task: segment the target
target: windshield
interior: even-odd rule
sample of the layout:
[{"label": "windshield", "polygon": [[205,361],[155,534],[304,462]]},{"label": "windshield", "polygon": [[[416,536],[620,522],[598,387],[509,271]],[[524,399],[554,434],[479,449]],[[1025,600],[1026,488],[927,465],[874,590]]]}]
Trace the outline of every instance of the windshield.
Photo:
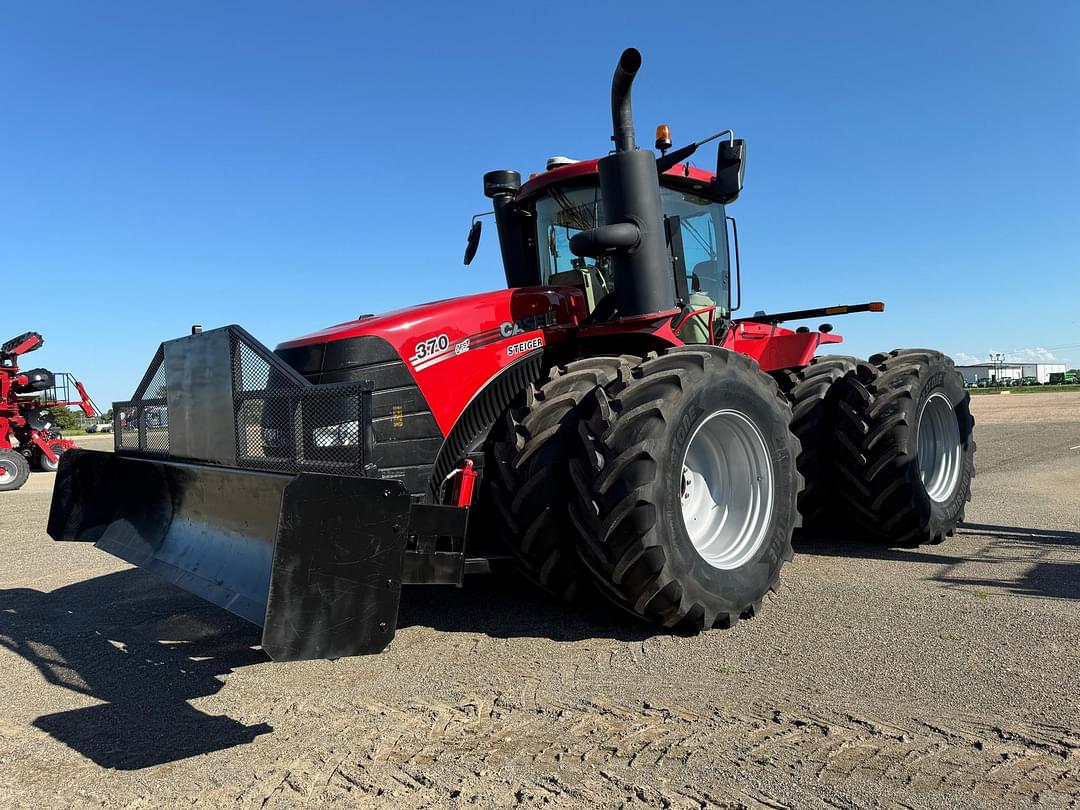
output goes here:
[{"label": "windshield", "polygon": [[[597,300],[612,290],[614,281],[608,258],[584,259],[573,256],[568,243],[573,235],[603,222],[604,210],[599,187],[556,188],[537,201],[537,247],[542,284],[569,283],[563,273],[582,274],[596,291]],[[728,258],[724,210],[721,204],[682,191],[661,187],[661,201],[664,218],[678,217],[682,238],[691,308],[717,306],[716,317],[723,319],[729,315]]]}]

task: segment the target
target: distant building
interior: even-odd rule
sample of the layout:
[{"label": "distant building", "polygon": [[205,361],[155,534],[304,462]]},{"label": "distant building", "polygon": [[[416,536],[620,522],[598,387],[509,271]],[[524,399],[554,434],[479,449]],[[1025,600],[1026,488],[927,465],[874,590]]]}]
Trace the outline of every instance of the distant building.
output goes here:
[{"label": "distant building", "polygon": [[971,365],[957,365],[957,369],[962,375],[966,383],[973,384],[982,379],[987,379],[995,382],[1009,380],[1018,380],[1024,377],[1034,377],[1042,384],[1049,383],[1050,373],[1062,373],[1067,369],[1064,363],[1005,363],[990,363]]}]

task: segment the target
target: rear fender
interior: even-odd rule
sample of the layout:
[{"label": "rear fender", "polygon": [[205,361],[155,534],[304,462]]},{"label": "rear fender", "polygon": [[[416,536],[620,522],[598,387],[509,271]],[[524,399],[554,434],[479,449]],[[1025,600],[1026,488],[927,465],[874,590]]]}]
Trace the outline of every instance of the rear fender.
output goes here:
[{"label": "rear fender", "polygon": [[722,347],[748,356],[756,360],[763,371],[768,372],[789,368],[798,368],[809,364],[821,344],[842,342],[841,336],[811,331],[797,332],[773,325],[741,322],[730,329],[721,343]]}]

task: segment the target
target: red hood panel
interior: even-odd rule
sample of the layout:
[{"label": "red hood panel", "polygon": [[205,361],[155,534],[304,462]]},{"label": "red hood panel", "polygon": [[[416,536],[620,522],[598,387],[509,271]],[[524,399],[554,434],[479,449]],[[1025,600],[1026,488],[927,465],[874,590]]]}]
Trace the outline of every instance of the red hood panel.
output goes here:
[{"label": "red hood panel", "polygon": [[281,350],[363,336],[377,336],[389,342],[402,358],[425,397],[444,436],[448,433],[472,397],[503,369],[566,335],[586,312],[582,293],[572,288],[535,287],[503,290],[428,303],[376,316],[339,324],[278,345]]}]

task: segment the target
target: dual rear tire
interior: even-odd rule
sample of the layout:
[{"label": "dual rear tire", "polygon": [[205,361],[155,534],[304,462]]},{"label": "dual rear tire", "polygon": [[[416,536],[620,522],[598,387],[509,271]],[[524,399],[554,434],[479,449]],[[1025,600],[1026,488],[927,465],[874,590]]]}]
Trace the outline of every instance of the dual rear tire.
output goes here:
[{"label": "dual rear tire", "polygon": [[902,349],[872,356],[841,381],[837,398],[832,470],[838,514],[864,536],[902,548],[939,543],[952,534],[963,519],[974,473],[974,419],[970,412],[970,396],[951,359],[936,351],[923,349]]},{"label": "dual rear tire", "polygon": [[823,528],[835,514],[832,493],[833,436],[836,424],[836,409],[841,387],[838,383],[857,368],[858,359],[847,356],[822,356],[814,358],[806,367],[781,371],[773,373],[782,393],[788,398],[792,408],[791,430],[801,442],[798,467],[806,483],[799,497],[798,505],[803,528]]},{"label": "dual rear tire", "polygon": [[970,494],[975,446],[969,395],[951,360],[939,352],[923,349],[903,349],[875,355],[864,362],[845,356],[822,356],[803,368],[774,374],[793,407],[792,430],[801,440],[799,467],[807,482],[798,502],[804,526],[815,529],[832,528],[856,537],[904,547],[939,542],[956,531]]}]

